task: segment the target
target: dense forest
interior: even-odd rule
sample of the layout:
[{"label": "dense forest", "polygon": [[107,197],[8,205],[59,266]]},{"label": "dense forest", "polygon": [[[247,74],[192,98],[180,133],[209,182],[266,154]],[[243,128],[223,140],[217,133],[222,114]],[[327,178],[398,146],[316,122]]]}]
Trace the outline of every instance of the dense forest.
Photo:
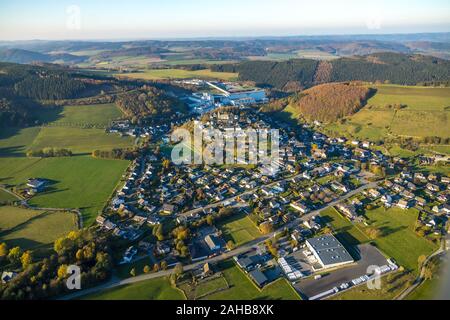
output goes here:
[{"label": "dense forest", "polygon": [[437,58],[419,55],[409,55],[397,53],[376,53],[371,55],[337,59],[326,63],[319,63],[314,60],[298,59],[280,62],[258,61],[249,61],[236,64],[224,64],[211,67],[213,71],[238,72],[241,81],[253,81],[258,84],[289,91],[295,91],[299,88],[311,86],[318,83],[348,81],[352,80],[389,82],[397,84],[411,85],[423,82],[447,81],[450,77],[450,61]]},{"label": "dense forest", "polygon": [[311,121],[317,120],[323,122],[332,122],[349,115],[356,113],[360,108],[364,106],[366,101],[374,92],[370,89],[366,87],[354,84],[334,83],[319,85],[304,91],[290,99],[290,105],[299,111],[306,120]]},{"label": "dense forest", "polygon": [[180,100],[168,95],[165,91],[149,85],[145,85],[141,89],[128,92],[117,96],[116,103],[125,115],[130,118],[141,117],[169,117],[173,115],[177,112],[185,112],[185,105]]}]

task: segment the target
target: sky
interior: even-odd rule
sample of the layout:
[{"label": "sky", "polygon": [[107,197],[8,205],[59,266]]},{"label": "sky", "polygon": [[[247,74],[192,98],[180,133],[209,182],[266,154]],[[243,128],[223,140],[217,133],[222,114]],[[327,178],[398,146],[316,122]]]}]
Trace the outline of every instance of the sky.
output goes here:
[{"label": "sky", "polygon": [[47,39],[51,40],[86,39],[103,39],[107,40],[215,37],[278,36],[298,35],[372,34],[435,32],[450,32],[450,0],[340,0],[224,0],[220,1],[208,0],[79,0],[0,0],[0,40],[18,40]]}]

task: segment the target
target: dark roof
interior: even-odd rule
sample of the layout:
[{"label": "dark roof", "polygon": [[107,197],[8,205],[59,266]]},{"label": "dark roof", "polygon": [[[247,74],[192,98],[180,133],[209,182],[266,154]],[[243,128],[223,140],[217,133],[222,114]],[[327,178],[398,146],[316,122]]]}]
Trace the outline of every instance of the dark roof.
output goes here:
[{"label": "dark roof", "polygon": [[256,269],[250,272],[249,273],[250,277],[261,287],[268,282],[268,280],[267,278],[260,270]]},{"label": "dark roof", "polygon": [[345,248],[333,235],[329,234],[314,238],[308,239],[307,242],[314,250],[319,257],[321,261],[324,266],[336,264],[338,263],[353,262],[354,260]]},{"label": "dark roof", "polygon": [[202,245],[195,243],[190,245],[189,246],[189,251],[191,258],[191,259],[195,260],[198,259],[207,258],[209,254],[207,250]]}]

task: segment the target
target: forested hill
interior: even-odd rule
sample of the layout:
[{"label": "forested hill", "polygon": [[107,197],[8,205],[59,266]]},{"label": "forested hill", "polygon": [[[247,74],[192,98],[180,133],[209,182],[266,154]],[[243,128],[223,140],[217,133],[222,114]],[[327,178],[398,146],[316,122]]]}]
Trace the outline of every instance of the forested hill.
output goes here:
[{"label": "forested hill", "polygon": [[450,81],[450,61],[433,57],[418,55],[410,55],[395,53],[376,53],[371,55],[342,58],[331,61],[326,61],[319,62],[315,60],[297,59],[279,62],[261,61],[248,61],[230,65],[218,65],[212,67],[213,71],[238,72],[241,81],[253,81],[258,84],[289,91],[295,91],[302,88],[322,83],[357,80],[374,82],[379,81],[383,82],[387,81],[397,84],[411,85],[423,82]]},{"label": "forested hill", "polygon": [[121,94],[119,94],[116,99],[116,103],[125,115],[131,119],[136,118],[136,120],[142,117],[155,119],[159,118],[163,118],[167,120],[176,115],[177,112],[182,113],[186,112],[184,103],[177,99],[167,94],[166,91],[159,89],[153,86],[146,85],[139,89]]},{"label": "forested hill", "polygon": [[290,105],[300,113],[306,120],[311,121],[317,120],[323,122],[332,122],[355,113],[364,106],[367,100],[374,92],[374,91],[364,86],[361,86],[355,83],[328,83],[313,87],[293,96],[289,100]]},{"label": "forested hill", "polygon": [[95,87],[92,81],[88,81],[81,76],[73,74],[54,66],[50,65],[45,67],[41,66],[23,65],[8,63],[0,63],[0,120],[2,124],[15,125],[29,124],[33,121],[32,114],[39,106],[38,100],[46,100],[67,99],[76,97],[82,93]]}]

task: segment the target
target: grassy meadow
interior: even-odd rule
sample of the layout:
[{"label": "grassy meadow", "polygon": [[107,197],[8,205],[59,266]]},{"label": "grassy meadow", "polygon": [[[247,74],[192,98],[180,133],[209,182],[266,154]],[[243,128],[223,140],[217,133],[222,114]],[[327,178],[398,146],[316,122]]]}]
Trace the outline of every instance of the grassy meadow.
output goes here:
[{"label": "grassy meadow", "polygon": [[372,210],[366,210],[365,216],[369,221],[370,227],[376,228],[381,231],[381,236],[374,241],[377,247],[383,252],[391,257],[395,258],[397,262],[408,270],[418,272],[418,256],[423,255],[427,256],[438,249],[438,245],[416,235],[414,228],[419,212],[415,209],[411,209],[405,210],[395,207],[385,210],[382,206]]},{"label": "grassy meadow", "polygon": [[[46,191],[38,194],[30,200],[30,204],[37,207],[78,208],[82,211],[85,225],[91,224],[112,193],[129,163],[128,161],[100,159],[95,159],[90,156],[91,152],[97,149],[108,150],[115,148],[125,148],[133,145],[133,139],[128,137],[123,138],[116,134],[107,134],[104,129],[98,128],[106,126],[109,122],[122,116],[118,108],[113,104],[85,106],[67,106],[44,112],[41,121],[50,120],[46,126],[25,128],[1,128],[0,133],[0,183],[19,186],[24,185],[29,178],[44,178],[49,180],[50,184]],[[25,158],[26,151],[41,149],[47,147],[68,148],[76,155],[66,158]]]},{"label": "grassy meadow", "polygon": [[37,249],[51,244],[58,238],[77,228],[76,219],[75,214],[66,212],[53,212],[38,210],[32,210],[15,207],[5,206],[0,206],[0,242],[6,242],[9,247],[19,246],[24,250]]},{"label": "grassy meadow", "polygon": [[25,184],[28,178],[37,177],[49,180],[50,184],[45,191],[36,195],[29,201],[30,205],[41,207],[68,208],[79,208],[82,212],[85,225],[91,224],[95,219],[98,213],[103,207],[115,188],[123,173],[128,166],[128,161],[97,159],[86,156],[75,156],[76,157],[38,159],[34,158],[0,158],[0,175],[1,183],[21,186]]},{"label": "grassy meadow", "polygon": [[166,79],[185,79],[190,78],[213,79],[219,79],[227,81],[237,80],[238,75],[237,73],[215,72],[208,69],[193,71],[184,70],[178,69],[150,69],[142,72],[134,73],[128,73],[116,74],[117,77],[123,77],[135,79],[151,80]]},{"label": "grassy meadow", "polygon": [[372,242],[386,255],[393,258],[408,271],[418,272],[418,256],[423,255],[428,256],[439,248],[437,245],[426,239],[420,237],[415,233],[414,229],[419,213],[416,209],[403,210],[399,208],[395,207],[385,210],[384,207],[379,207],[372,210],[366,210],[364,214],[368,222],[370,228],[376,228],[380,230],[380,236],[374,240],[370,240],[364,231],[367,227],[362,224],[354,224],[344,217],[333,208],[322,211],[321,215],[325,222],[330,224],[339,239],[345,243],[352,246],[368,242]]},{"label": "grassy meadow", "polygon": [[[450,88],[414,87],[391,85],[376,86],[377,92],[372,98],[368,100],[367,105],[355,114],[347,118],[342,122],[331,123],[325,126],[325,131],[340,135],[375,141],[381,140],[392,137],[404,137],[423,138],[427,136],[437,136],[445,138],[450,136],[450,111],[448,107],[450,106]],[[448,152],[448,146],[438,146],[440,152]],[[396,105],[405,105],[406,107],[399,109],[390,107]]]}]

